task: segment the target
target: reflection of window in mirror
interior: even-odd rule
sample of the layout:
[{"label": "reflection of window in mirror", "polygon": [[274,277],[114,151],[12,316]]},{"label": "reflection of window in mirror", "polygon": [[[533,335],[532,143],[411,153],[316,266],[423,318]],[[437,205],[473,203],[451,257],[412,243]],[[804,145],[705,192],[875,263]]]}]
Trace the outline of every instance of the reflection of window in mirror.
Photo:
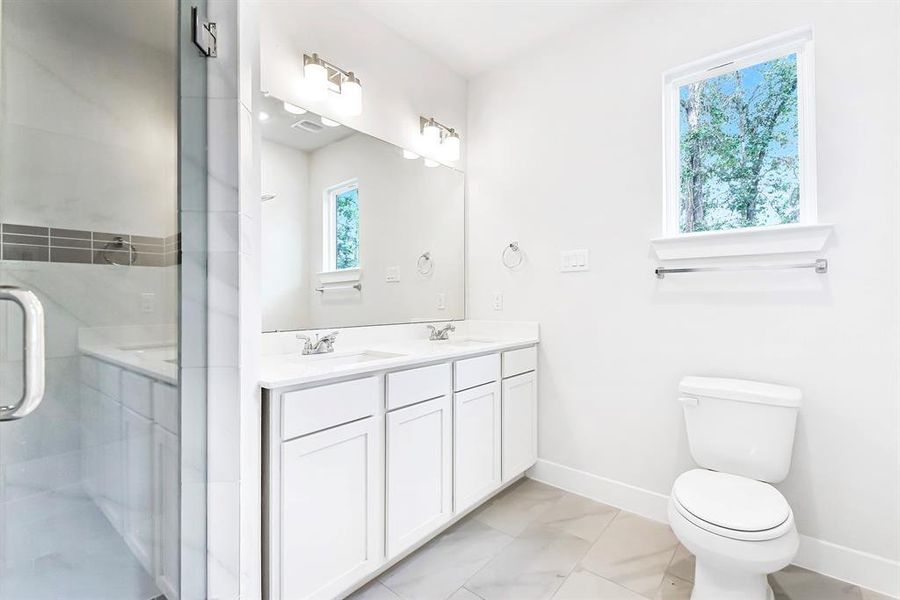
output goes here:
[{"label": "reflection of window in mirror", "polygon": [[359,196],[357,180],[352,180],[328,188],[325,193],[323,244],[323,270],[330,271],[359,268]]}]

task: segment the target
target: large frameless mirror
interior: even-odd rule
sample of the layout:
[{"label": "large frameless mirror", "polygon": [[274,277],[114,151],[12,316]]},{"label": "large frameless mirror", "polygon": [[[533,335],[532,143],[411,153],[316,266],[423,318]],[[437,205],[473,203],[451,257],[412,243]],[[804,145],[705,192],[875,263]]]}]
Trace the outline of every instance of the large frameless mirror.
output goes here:
[{"label": "large frameless mirror", "polygon": [[464,174],[455,169],[425,160],[391,144],[269,96],[260,115],[263,137],[261,157],[262,179],[262,279],[264,331],[306,329],[464,319],[464,230],[465,224]]}]

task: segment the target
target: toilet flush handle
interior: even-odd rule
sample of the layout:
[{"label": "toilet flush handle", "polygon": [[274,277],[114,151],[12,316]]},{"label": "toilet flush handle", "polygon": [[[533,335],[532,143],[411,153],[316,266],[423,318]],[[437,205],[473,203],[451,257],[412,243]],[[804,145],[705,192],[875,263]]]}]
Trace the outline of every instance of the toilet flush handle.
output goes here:
[{"label": "toilet flush handle", "polygon": [[679,397],[679,401],[684,405],[694,407],[698,405],[699,401],[696,397],[687,397],[681,396],[683,397]]}]

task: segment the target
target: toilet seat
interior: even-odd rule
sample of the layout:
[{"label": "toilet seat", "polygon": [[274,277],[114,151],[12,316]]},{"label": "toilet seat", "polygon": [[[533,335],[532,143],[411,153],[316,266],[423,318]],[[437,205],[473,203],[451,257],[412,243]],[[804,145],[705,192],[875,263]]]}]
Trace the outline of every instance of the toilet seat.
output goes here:
[{"label": "toilet seat", "polygon": [[694,469],[679,476],[672,488],[673,505],[679,513],[692,523],[705,530],[730,539],[753,541],[770,540],[784,535],[793,528],[794,522],[792,511],[785,498],[772,486],[763,482],[735,475],[701,469]]}]

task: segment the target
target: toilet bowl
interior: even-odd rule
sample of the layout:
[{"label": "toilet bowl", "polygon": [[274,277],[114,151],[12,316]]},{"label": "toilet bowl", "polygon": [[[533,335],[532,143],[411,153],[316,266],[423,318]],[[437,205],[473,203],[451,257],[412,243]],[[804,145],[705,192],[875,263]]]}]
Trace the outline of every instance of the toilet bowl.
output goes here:
[{"label": "toilet bowl", "polygon": [[791,509],[781,494],[773,487],[765,483],[743,477],[701,469],[696,469],[682,474],[674,484],[668,507],[669,522],[675,535],[696,558],[696,564],[692,600],[771,600],[773,596],[766,576],[787,566],[795,556],[800,543]]},{"label": "toilet bowl", "polygon": [[685,377],[679,385],[691,454],[700,467],[681,474],[674,483],[668,506],[668,517],[673,531],[681,542],[697,559],[691,600],[770,600],[774,597],[766,576],[790,564],[800,545],[792,510],[786,499],[770,483],[780,482],[787,476],[790,466],[796,419],[801,397],[799,389],[780,385],[724,378]]}]

